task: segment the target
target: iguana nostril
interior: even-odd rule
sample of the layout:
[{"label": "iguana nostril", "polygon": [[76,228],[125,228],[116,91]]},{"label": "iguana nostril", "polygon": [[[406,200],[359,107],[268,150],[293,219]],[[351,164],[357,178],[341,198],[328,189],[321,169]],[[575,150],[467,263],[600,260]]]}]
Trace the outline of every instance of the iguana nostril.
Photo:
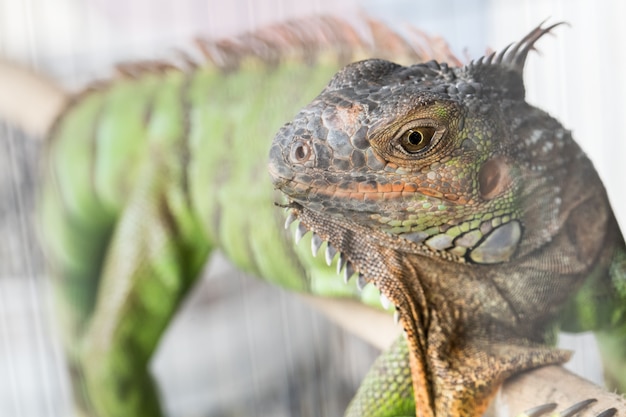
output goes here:
[{"label": "iguana nostril", "polygon": [[291,161],[297,163],[301,164],[307,162],[311,158],[312,154],[312,150],[309,144],[304,141],[300,140],[295,140],[291,147],[290,156]]}]

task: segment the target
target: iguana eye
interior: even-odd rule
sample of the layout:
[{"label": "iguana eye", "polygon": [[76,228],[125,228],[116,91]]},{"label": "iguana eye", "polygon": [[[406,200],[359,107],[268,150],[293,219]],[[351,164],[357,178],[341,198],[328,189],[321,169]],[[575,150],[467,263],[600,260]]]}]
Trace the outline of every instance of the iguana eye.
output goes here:
[{"label": "iguana eye", "polygon": [[406,130],[400,138],[399,143],[402,148],[407,152],[412,154],[417,153],[429,146],[437,130],[433,127],[426,126],[422,127],[418,127]]}]

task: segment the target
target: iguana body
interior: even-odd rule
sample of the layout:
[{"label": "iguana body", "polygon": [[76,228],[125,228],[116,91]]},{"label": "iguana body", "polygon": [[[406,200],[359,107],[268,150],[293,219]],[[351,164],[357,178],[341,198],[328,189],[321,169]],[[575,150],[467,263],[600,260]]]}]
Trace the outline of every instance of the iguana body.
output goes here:
[{"label": "iguana body", "polygon": [[[383,60],[368,60],[349,65],[335,75],[321,94],[278,132],[270,153],[270,170],[276,187],[287,195],[292,218],[298,218],[301,234],[309,230],[339,253],[342,265],[362,283],[372,282],[397,308],[407,336],[417,416],[477,416],[483,414],[503,380],[518,372],[567,360],[569,353],[550,348],[556,325],[611,332],[613,354],[624,359],[625,293],[624,242],[601,183],[590,161],[558,122],[524,101],[523,66],[533,44],[550,29],[538,28],[509,49],[460,68],[433,62],[406,67]],[[621,373],[608,372],[616,378],[624,379]]]},{"label": "iguana body", "polygon": [[[162,413],[147,367],[160,336],[212,251],[220,248],[239,267],[286,288],[324,296],[350,297],[378,307],[378,290],[370,285],[361,293],[355,283],[345,287],[332,268],[311,254],[308,242],[294,247],[291,233],[283,230],[284,214],[273,205],[277,197],[266,171],[269,142],[282,123],[320,91],[334,72],[349,60],[369,56],[420,61],[411,47],[378,24],[370,24],[374,43],[368,46],[350,27],[334,19],[321,19],[281,27],[230,42],[201,44],[208,61],[182,71],[163,64],[146,64],[122,68],[125,75],[77,96],[55,125],[50,136],[42,210],[46,246],[55,269],[55,287],[66,332],[65,345],[69,357],[78,409],[85,416],[158,416]],[[349,412],[355,415],[393,415],[413,411],[412,381],[405,367],[409,357],[406,343],[401,339],[381,361],[382,368],[395,363],[402,387],[390,388],[376,375],[363,387],[391,397],[385,403],[360,394]],[[442,272],[454,270],[456,264],[441,262]]]},{"label": "iguana body", "polygon": [[283,213],[274,206],[276,196],[267,173],[267,153],[271,139],[282,123],[319,92],[328,79],[349,60],[375,53],[417,57],[394,35],[371,22],[374,44],[367,46],[349,25],[334,19],[316,19],[275,28],[230,42],[200,44],[208,62],[188,65],[184,72],[162,63],[145,63],[121,68],[124,76],[94,87],[75,98],[50,133],[42,210],[46,248],[55,270],[56,294],[66,332],[65,343],[70,362],[78,407],[86,415],[103,417],[156,416],[161,414],[147,366],[162,333],[214,248],[223,251],[238,267],[288,289],[326,296],[352,297],[379,306],[377,290],[363,294],[337,279],[334,269],[312,256],[309,247],[294,247],[291,232],[285,231]]}]

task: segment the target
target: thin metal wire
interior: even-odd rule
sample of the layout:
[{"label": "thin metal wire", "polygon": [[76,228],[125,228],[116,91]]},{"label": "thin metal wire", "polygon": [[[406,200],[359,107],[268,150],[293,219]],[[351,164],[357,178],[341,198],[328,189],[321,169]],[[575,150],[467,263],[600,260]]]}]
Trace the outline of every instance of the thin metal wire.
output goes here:
[{"label": "thin metal wire", "polygon": [[[15,204],[20,240],[21,259],[25,260],[24,269],[28,295],[28,310],[33,314],[28,316],[30,322],[25,327],[32,330],[33,350],[38,376],[32,381],[42,385],[44,394],[43,402],[46,416],[54,416],[52,401],[52,390],[50,386],[51,377],[48,370],[45,351],[50,349],[50,342],[43,339],[46,332],[43,327],[50,328],[44,324],[43,314],[47,315],[42,306],[46,305],[40,297],[40,290],[41,282],[35,278],[35,270],[33,266],[35,250],[28,231],[28,225],[33,223],[32,211],[27,209],[25,202],[25,190],[14,181],[12,185],[15,198]],[[22,135],[16,135],[9,131],[8,150],[10,157],[12,172],[18,172],[22,169],[18,166],[19,161],[16,156],[15,141],[27,139]]]},{"label": "thin metal wire", "polygon": [[[7,369],[3,374],[8,381],[8,389],[10,390],[11,404],[0,404],[0,409],[3,413],[17,417],[23,417],[23,406],[18,391],[19,387],[16,366],[17,362],[15,349],[15,345],[12,341],[11,333],[14,323],[8,309],[4,308],[0,308],[0,338],[3,350],[2,355],[5,359]],[[14,295],[8,293],[9,288],[8,277],[5,276],[0,283],[0,305],[7,306],[9,298]],[[0,126],[0,135],[6,137],[9,135],[9,128],[4,124]],[[3,245],[11,243],[2,238]],[[10,253],[9,247],[7,251],[3,250],[2,253]]]}]

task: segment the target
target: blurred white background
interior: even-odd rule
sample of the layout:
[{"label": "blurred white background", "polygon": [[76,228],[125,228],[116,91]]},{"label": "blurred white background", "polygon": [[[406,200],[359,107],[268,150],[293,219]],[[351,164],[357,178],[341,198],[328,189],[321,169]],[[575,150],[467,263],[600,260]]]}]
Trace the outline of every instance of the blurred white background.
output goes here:
[{"label": "blurred white background", "polygon": [[[222,37],[281,20],[316,13],[334,13],[355,21],[363,12],[380,19],[402,32],[409,23],[431,34],[445,37],[460,57],[478,58],[488,46],[497,50],[518,39],[544,19],[571,23],[555,30],[556,36],[542,39],[527,64],[526,79],[529,101],[543,108],[562,121],[589,154],[603,178],[621,224],[626,227],[626,195],[623,184],[626,174],[625,109],[626,91],[626,3],[619,0],[443,0],[363,0],[310,0],[302,3],[285,0],[238,0],[227,3],[213,0],[0,0],[0,57],[23,63],[51,76],[73,90],[92,80],[108,76],[114,62],[132,59],[166,57],[196,36]],[[302,410],[316,409],[311,415],[338,415],[337,409],[318,403],[342,402],[341,386],[349,394],[375,353],[339,331],[288,295],[224,268],[220,262],[196,292],[165,337],[154,366],[171,416],[301,415]],[[0,233],[0,385],[0,415],[20,417],[71,416],[67,378],[55,334],[44,271],[32,230],[32,206],[37,182],[35,142],[5,126],[0,131],[3,149],[0,153]],[[565,337],[562,343],[578,351],[570,366],[597,382],[602,378],[591,337]],[[233,343],[233,327],[247,339]],[[330,385],[320,387],[315,378],[328,378]],[[335,362],[349,369],[343,373],[332,369]],[[230,358],[213,363],[204,361],[209,357]],[[262,321],[276,330],[268,334]],[[294,391],[315,392],[306,397]]]}]

